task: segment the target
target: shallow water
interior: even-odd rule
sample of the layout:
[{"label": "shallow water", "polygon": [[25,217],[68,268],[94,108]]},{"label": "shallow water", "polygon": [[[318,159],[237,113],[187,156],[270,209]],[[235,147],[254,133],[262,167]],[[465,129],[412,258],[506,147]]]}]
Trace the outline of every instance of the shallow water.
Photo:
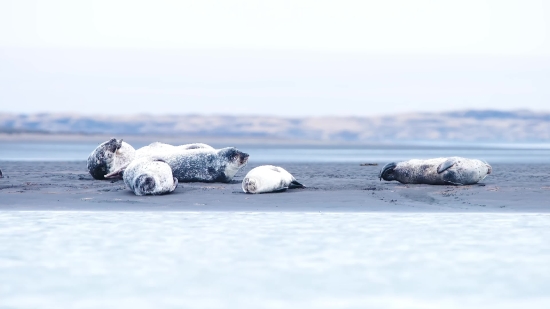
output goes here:
[{"label": "shallow water", "polygon": [[548,308],[550,304],[550,215],[524,214],[427,214],[347,213],[123,212],[11,212],[0,212],[0,308],[367,308]]},{"label": "shallow water", "polygon": [[[504,144],[500,145],[464,144],[447,144],[443,145],[433,144],[401,145],[330,146],[285,146],[234,145],[241,150],[250,154],[250,161],[259,163],[280,162],[308,162],[312,163],[325,162],[379,162],[377,163],[413,159],[422,159],[438,157],[459,156],[486,160],[490,163],[550,163],[550,144]],[[81,142],[5,142],[0,142],[0,161],[81,161],[86,160],[90,153],[97,147],[97,143]],[[133,145],[136,149],[146,145],[137,143]],[[216,147],[223,147],[227,145],[212,145]]]}]

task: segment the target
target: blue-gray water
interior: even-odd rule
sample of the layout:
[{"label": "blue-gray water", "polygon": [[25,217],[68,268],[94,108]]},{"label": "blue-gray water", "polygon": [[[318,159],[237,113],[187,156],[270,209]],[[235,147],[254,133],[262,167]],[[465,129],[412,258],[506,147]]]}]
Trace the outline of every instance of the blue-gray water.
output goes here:
[{"label": "blue-gray water", "polygon": [[[251,162],[356,162],[386,162],[416,158],[420,159],[447,156],[458,156],[483,159],[491,163],[550,163],[550,144],[504,144],[498,145],[466,144],[418,144],[414,145],[325,146],[280,146],[234,145],[251,155]],[[96,143],[82,142],[0,142],[0,160],[15,161],[84,161],[97,145]],[[146,144],[133,144],[136,149]],[[219,147],[228,145],[213,145]]]},{"label": "blue-gray water", "polygon": [[550,301],[550,216],[533,214],[460,214],[270,213],[94,212],[0,212],[0,308],[323,308],[549,308]]}]

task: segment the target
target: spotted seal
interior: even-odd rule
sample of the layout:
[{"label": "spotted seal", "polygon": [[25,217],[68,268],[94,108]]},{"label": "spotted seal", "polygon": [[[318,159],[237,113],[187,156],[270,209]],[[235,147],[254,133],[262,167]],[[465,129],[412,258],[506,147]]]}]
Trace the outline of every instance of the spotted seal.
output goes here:
[{"label": "spotted seal", "polygon": [[187,144],[176,146],[159,142],[155,142],[136,150],[136,159],[149,156],[155,156],[160,155],[163,153],[180,151],[185,150],[203,149],[206,150],[215,150],[214,148],[206,144],[202,143],[195,143]]},{"label": "spotted seal", "polygon": [[296,181],[296,180],[289,172],[282,168],[270,165],[265,165],[263,166],[259,166],[249,171],[243,180],[242,184],[242,188],[245,193],[252,193],[254,194],[259,193],[280,192],[288,189],[299,188],[304,188],[304,185]]},{"label": "spotted seal", "polygon": [[[192,149],[185,149],[181,147],[168,147],[165,144],[153,146],[157,150],[140,153],[138,156],[144,158],[153,156],[166,162],[171,168],[174,176],[181,182],[230,182],[238,171],[246,165],[248,160],[249,155],[233,147],[229,147],[217,150],[211,147],[203,147]],[[121,167],[120,169],[104,176],[108,178],[116,177],[124,172],[125,167]]]},{"label": "spotted seal", "polygon": [[87,162],[87,168],[92,177],[99,180],[105,179],[105,175],[113,172],[119,169],[123,166],[127,166],[135,157],[135,150],[132,146],[120,139],[113,138],[101,144],[89,155]]},{"label": "spotted seal", "polygon": [[[88,158],[88,169],[90,173],[95,179],[117,178],[122,179],[122,172],[132,160],[139,158],[156,155],[156,154],[168,151],[179,150],[202,149],[215,149],[207,144],[199,143],[186,144],[177,146],[156,142],[144,147],[135,150],[132,146],[120,139],[114,138],[99,145]],[[109,175],[109,177],[104,176]]]},{"label": "spotted seal", "polygon": [[133,160],[126,168],[123,175],[123,179],[126,185],[138,196],[145,195],[158,195],[170,193],[174,191],[178,184],[178,180],[172,175],[172,171],[169,165],[162,160],[148,157],[150,158],[142,158]]},{"label": "spotted seal", "polygon": [[492,172],[492,167],[488,164],[480,160],[457,157],[451,157],[447,158],[437,158],[425,160],[412,160],[395,163],[395,161],[384,166],[379,174],[379,178],[388,181],[396,180],[402,183],[407,184],[456,185],[468,185],[477,183],[483,180],[486,176]]},{"label": "spotted seal", "polygon": [[229,147],[218,150],[204,149],[179,150],[162,157],[171,167],[174,175],[180,182],[230,182],[238,171],[246,165],[248,161],[249,155],[233,147]]}]

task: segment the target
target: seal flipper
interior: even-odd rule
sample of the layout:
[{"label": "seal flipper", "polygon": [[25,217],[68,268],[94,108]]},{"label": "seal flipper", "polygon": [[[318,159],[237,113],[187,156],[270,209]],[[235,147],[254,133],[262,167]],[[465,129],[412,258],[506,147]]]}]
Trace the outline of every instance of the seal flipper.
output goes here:
[{"label": "seal flipper", "polygon": [[447,160],[438,166],[437,171],[440,174],[446,170],[450,168],[454,165],[460,161],[455,157],[454,157],[447,159]]},{"label": "seal flipper", "polygon": [[107,179],[122,179],[124,170],[127,168],[130,163],[129,161],[128,163],[114,171],[108,174],[104,175],[104,178]]},{"label": "seal flipper", "polygon": [[305,187],[304,185],[300,183],[295,180],[294,180],[289,184],[288,189],[302,188],[306,188]]},{"label": "seal flipper", "polygon": [[172,192],[177,188],[178,184],[178,179],[175,177],[173,177],[174,184],[173,187],[167,192],[170,193]]}]

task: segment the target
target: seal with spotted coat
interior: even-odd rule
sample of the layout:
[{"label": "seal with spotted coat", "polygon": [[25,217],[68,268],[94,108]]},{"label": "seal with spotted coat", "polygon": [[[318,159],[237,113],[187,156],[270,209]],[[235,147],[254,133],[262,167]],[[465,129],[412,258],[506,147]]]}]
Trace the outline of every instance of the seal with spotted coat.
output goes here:
[{"label": "seal with spotted coat", "polygon": [[172,152],[162,156],[162,159],[166,161],[172,169],[174,176],[181,182],[221,182],[226,183],[231,181],[237,172],[247,164],[249,155],[233,147],[229,147],[218,150],[203,148]]},{"label": "seal with spotted coat", "polygon": [[[249,155],[233,147],[229,147],[217,150],[211,147],[203,147],[192,149],[184,149],[180,147],[168,147],[164,144],[154,146],[151,151],[140,153],[138,156],[142,158],[153,157],[160,159],[166,162],[172,170],[173,176],[177,178],[179,182],[205,182],[209,183],[216,182],[230,182],[238,171],[244,167],[247,163]],[[115,178],[124,173],[125,166],[105,176],[107,178]],[[162,149],[162,151],[157,150]]]},{"label": "seal with spotted coat", "polygon": [[468,185],[475,184],[481,181],[492,172],[492,167],[488,164],[480,160],[457,157],[451,157],[447,158],[437,158],[425,160],[418,160],[416,159],[397,163],[393,162],[388,164],[383,167],[379,174],[379,178],[388,181],[396,180],[404,184],[420,184],[443,185]]},{"label": "seal with spotted coat", "polygon": [[146,195],[158,195],[170,193],[174,191],[178,184],[178,180],[172,175],[172,171],[169,165],[165,162],[159,159],[153,158],[140,158],[132,161],[125,170],[123,175],[123,179],[128,188],[134,192],[137,196]]}]

